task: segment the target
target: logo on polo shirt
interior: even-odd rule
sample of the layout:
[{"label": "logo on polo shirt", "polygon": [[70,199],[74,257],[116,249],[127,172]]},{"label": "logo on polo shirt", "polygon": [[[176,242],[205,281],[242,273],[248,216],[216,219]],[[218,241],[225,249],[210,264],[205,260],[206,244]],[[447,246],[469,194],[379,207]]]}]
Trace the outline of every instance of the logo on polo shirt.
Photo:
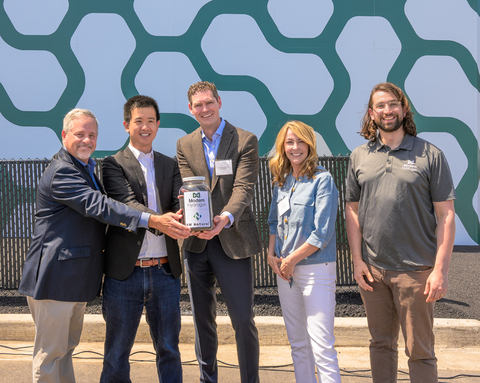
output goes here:
[{"label": "logo on polo shirt", "polygon": [[404,170],[415,171],[419,170],[418,169],[417,165],[416,165],[414,160],[407,160],[406,163],[404,163],[401,169]]}]

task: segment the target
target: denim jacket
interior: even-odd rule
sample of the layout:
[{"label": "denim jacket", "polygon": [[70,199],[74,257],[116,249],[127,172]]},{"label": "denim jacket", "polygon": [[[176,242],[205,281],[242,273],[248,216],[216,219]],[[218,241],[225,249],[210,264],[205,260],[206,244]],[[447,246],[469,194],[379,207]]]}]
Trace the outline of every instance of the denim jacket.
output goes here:
[{"label": "denim jacket", "polygon": [[[307,179],[306,175],[297,181],[291,173],[286,177],[286,181],[283,187],[275,186],[268,221],[270,235],[276,235],[275,248],[275,254],[279,257],[286,257],[305,242],[320,249],[301,261],[296,265],[305,265],[336,261],[336,246],[335,223],[338,205],[338,192],[331,174],[319,165],[314,179]],[[287,197],[289,200],[289,209],[280,216],[279,203]]]}]

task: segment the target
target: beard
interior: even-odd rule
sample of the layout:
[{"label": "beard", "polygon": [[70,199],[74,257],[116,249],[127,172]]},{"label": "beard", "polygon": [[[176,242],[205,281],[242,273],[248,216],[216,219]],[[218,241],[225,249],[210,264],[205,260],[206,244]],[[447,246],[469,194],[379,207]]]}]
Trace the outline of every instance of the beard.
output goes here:
[{"label": "beard", "polygon": [[403,118],[397,115],[397,117],[394,123],[393,124],[389,124],[388,126],[381,122],[377,123],[375,120],[374,122],[377,128],[382,131],[386,133],[391,133],[396,131],[402,127],[403,125]]},{"label": "beard", "polygon": [[80,146],[76,148],[76,153],[75,157],[82,160],[88,160],[92,154],[94,150],[95,149],[91,146]]}]

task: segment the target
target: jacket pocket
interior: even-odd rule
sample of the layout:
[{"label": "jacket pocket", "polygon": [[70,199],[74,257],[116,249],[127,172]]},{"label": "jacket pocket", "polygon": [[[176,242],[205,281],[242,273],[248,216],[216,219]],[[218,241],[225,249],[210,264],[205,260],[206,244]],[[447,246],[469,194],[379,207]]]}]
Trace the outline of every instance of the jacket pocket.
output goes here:
[{"label": "jacket pocket", "polygon": [[293,200],[293,205],[297,205],[309,207],[313,206],[315,204],[315,200],[314,198],[310,196],[307,196],[303,197],[303,196]]},{"label": "jacket pocket", "polygon": [[255,219],[255,217],[252,211],[250,210],[243,212],[239,219],[241,221],[250,221]]},{"label": "jacket pocket", "polygon": [[83,247],[61,248],[58,255],[58,260],[62,261],[63,260],[67,260],[77,258],[85,258],[90,256],[90,247],[88,246],[83,246]]}]

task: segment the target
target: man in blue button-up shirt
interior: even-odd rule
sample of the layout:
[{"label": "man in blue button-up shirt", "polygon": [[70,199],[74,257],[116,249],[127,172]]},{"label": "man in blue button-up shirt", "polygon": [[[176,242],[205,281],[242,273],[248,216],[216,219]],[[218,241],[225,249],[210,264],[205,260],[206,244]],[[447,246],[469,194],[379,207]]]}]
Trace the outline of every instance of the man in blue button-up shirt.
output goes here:
[{"label": "man in blue button-up shirt", "polygon": [[255,135],[232,125],[220,117],[221,99],[214,84],[207,82],[200,82],[191,86],[188,92],[189,110],[199,123],[200,127],[177,142],[177,156],[182,177],[203,176],[212,193],[212,205],[214,217],[214,228],[209,231],[198,232],[184,242],[187,279],[196,329],[196,349],[201,371],[201,382],[218,382],[217,358],[217,337],[215,320],[216,312],[216,281],[222,290],[236,334],[237,348],[242,382],[258,383],[259,351],[258,336],[253,317],[253,273],[252,256],[261,251],[261,247],[254,216],[250,206],[254,193],[254,188],[258,174],[258,142]]}]

